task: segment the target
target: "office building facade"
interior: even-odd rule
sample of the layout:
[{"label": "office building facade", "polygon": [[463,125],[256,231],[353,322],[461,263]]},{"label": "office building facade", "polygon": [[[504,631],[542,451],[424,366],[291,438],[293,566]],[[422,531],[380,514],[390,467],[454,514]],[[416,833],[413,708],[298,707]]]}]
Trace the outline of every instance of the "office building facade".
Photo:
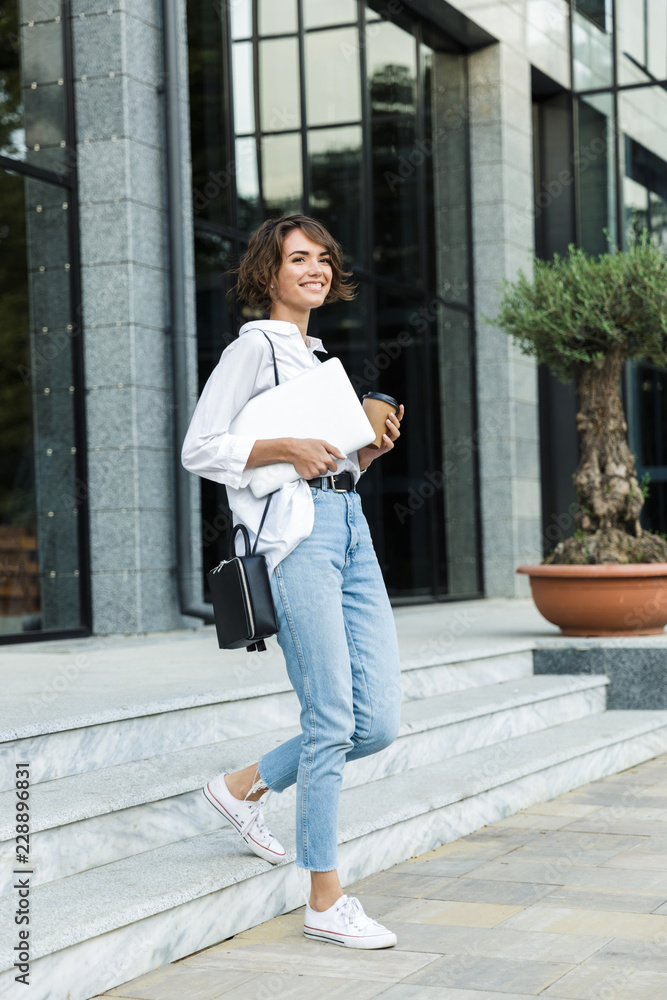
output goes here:
[{"label": "office building facade", "polygon": [[[201,387],[243,321],[262,318],[233,298],[233,271],[252,231],[266,217],[300,210],[323,220],[339,240],[359,291],[354,301],[321,309],[310,328],[344,364],[356,389],[387,391],[406,404],[401,438],[394,452],[374,464],[359,486],[390,596],[395,604],[525,594],[515,566],[539,560],[572,524],[572,472],[577,460],[573,394],[523,356],[493,321],[505,280],[574,242],[595,253],[623,245],[644,226],[662,246],[667,240],[667,11],[660,0],[496,0],[161,0],[14,0],[4,6],[0,27],[0,271],[2,282],[0,417],[0,642],[78,634],[167,630],[211,619],[204,573],[225,554],[231,521],[223,488],[193,479],[179,465],[180,442]],[[623,383],[632,446],[653,484],[645,518],[658,531],[667,524],[663,372],[629,365]]]}]

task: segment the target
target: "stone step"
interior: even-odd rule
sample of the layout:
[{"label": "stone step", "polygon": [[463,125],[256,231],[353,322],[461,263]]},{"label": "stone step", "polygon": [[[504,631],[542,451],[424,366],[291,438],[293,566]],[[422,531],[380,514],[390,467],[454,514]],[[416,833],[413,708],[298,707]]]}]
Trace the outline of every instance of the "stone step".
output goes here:
[{"label": "stone step", "polygon": [[[66,691],[55,703],[12,705],[11,720],[0,726],[0,791],[13,788],[15,761],[30,761],[32,784],[147,757],[298,724],[299,707],[284,670],[284,660],[275,640],[268,640],[267,653],[243,654],[249,662],[220,654],[220,668],[214,684],[211,670],[192,680],[195,693],[182,691],[182,679],[168,676],[159,684],[160,666],[154,668],[158,679],[150,681],[151,671],[137,681],[138,689],[130,691],[126,672],[113,673],[117,663],[111,658],[108,675],[85,677],[95,688],[76,697]],[[402,663],[404,699],[411,700],[532,675],[532,650],[519,642],[508,650],[506,642],[498,654],[484,648],[464,659],[433,644],[417,648]]]},{"label": "stone step", "polygon": [[[31,791],[31,857],[35,870],[33,885],[50,881],[219,828],[219,819],[200,794],[203,783],[222,770],[232,771],[249,764],[273,747],[299,733],[299,727],[291,727],[192,748],[44,782]],[[604,711],[607,679],[599,675],[585,676],[541,675],[404,703],[399,738],[385,751],[346,765],[343,788],[354,787],[427,764],[448,760],[470,750]],[[13,822],[13,791],[0,793],[0,895],[12,892]],[[280,795],[281,807],[293,808],[294,788]]]},{"label": "stone step", "polygon": [[[288,859],[276,869],[247,853],[232,829],[201,835],[40,886],[30,892],[31,1000],[51,1000],[53,982],[67,1000],[83,1000],[153,969],[211,945],[303,902],[291,849],[294,833],[288,809],[270,816],[271,826],[288,848]],[[635,765],[667,751],[667,712],[620,711],[602,713],[461,754],[452,768],[435,763],[342,791],[339,831],[340,874],[344,885],[444,843],[578,786]],[[14,939],[5,933],[0,952],[0,996],[16,996]],[[0,899],[0,926],[12,929],[17,896]]]}]

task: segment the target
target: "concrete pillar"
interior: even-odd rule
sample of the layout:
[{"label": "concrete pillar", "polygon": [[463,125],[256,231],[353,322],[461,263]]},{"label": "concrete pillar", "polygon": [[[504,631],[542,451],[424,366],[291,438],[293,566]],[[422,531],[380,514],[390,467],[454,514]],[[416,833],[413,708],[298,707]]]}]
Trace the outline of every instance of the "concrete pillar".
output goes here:
[{"label": "concrete pillar", "polygon": [[[162,42],[159,0],[124,0],[111,6],[104,0],[72,0],[72,14],[81,234],[83,318],[87,400],[89,481],[86,485],[90,507],[93,626],[95,633],[165,630],[187,624],[179,612],[175,571],[175,526],[172,433],[173,400],[169,335],[168,257],[162,79]],[[185,2],[181,4],[182,131],[188,156],[183,163],[183,184],[190,188]],[[189,314],[188,333],[195,339],[193,249],[190,240],[185,247]],[[193,485],[193,525],[198,494]]]},{"label": "concrete pillar", "polygon": [[519,35],[514,46],[504,41],[469,56],[469,87],[472,171],[472,238],[474,257],[478,413],[480,438],[481,513],[486,596],[516,596],[527,593],[528,581],[514,573],[520,562],[541,562],[541,515],[536,362],[522,355],[504,331],[485,321],[497,314],[504,279],[513,280],[521,269],[530,272],[534,241],[530,66]]}]

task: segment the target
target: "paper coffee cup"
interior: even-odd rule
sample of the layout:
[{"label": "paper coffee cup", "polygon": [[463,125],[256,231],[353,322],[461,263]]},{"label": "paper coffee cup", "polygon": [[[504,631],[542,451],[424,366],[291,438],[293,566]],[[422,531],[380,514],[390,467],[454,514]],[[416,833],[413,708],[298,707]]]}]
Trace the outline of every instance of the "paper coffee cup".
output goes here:
[{"label": "paper coffee cup", "polygon": [[369,392],[362,397],[362,404],[365,412],[376,434],[376,439],[367,446],[378,449],[382,446],[383,435],[386,431],[386,420],[390,412],[397,413],[399,408],[398,401],[392,397],[378,392]]}]

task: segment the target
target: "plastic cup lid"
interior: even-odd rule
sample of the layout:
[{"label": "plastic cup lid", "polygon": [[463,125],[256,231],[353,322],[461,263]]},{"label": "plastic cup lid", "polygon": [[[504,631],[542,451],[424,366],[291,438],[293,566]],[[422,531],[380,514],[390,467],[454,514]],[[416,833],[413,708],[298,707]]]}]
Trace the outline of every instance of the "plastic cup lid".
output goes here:
[{"label": "plastic cup lid", "polygon": [[394,406],[397,410],[399,405],[396,399],[388,395],[377,392],[368,392],[361,398],[363,399],[367,398],[380,400],[388,404]]}]

